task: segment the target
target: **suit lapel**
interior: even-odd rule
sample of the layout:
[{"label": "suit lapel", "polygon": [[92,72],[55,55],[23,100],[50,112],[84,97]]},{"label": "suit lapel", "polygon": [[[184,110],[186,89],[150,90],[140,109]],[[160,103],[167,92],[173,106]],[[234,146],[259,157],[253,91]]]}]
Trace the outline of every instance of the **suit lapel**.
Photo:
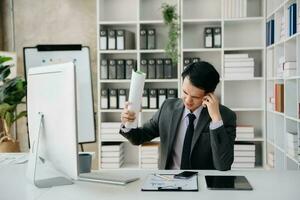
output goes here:
[{"label": "suit lapel", "polygon": [[179,126],[183,111],[184,111],[184,107],[182,103],[181,106],[180,105],[177,109],[176,108],[172,114],[172,118],[169,130],[170,130],[169,135],[169,142],[168,149],[167,160],[170,154],[173,147],[174,141],[177,134],[177,133]]},{"label": "suit lapel", "polygon": [[194,147],[202,132],[202,131],[207,123],[209,122],[210,118],[210,116],[209,116],[207,108],[203,108],[200,115],[194,132],[192,142],[191,148],[191,152],[192,152]]}]

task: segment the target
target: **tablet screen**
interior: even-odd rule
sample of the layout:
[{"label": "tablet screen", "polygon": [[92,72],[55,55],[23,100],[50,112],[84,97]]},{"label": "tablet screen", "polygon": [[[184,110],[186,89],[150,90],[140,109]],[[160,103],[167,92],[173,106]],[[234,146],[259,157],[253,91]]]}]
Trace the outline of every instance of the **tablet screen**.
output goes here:
[{"label": "tablet screen", "polygon": [[219,176],[205,176],[207,187],[208,189],[225,190],[251,190],[253,189],[249,182],[248,181],[245,176],[221,176],[217,175]]}]

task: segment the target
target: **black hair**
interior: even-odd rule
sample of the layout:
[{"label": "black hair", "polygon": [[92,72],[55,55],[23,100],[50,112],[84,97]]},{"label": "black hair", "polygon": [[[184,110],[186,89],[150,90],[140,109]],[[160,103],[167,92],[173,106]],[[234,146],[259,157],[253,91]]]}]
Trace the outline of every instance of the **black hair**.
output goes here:
[{"label": "black hair", "polygon": [[189,78],[189,79],[193,86],[197,87],[197,88],[205,90],[207,92],[213,92],[219,82],[220,77],[218,72],[217,71],[210,63],[204,61],[200,61],[200,62],[191,63],[185,67],[182,73],[182,75],[183,81],[186,77]]}]

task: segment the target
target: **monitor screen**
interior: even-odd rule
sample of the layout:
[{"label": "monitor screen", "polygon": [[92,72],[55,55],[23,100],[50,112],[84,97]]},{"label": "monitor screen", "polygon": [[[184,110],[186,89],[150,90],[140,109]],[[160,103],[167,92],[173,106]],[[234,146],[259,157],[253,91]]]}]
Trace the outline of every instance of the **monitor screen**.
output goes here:
[{"label": "monitor screen", "polygon": [[[35,170],[38,163],[41,159],[45,163],[50,163],[58,171],[73,179],[77,179],[77,134],[76,89],[76,79],[74,66],[72,62],[46,66],[33,68],[29,70],[27,79],[28,83],[27,91],[28,111],[28,124],[30,140],[33,142],[31,147],[27,174],[32,177],[35,173]],[[31,156],[37,154],[36,158],[31,158]]]}]

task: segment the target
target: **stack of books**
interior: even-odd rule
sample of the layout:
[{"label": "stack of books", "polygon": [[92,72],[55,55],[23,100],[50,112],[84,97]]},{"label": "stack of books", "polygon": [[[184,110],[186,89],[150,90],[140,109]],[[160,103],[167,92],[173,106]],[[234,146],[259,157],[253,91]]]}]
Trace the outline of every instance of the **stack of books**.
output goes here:
[{"label": "stack of books", "polygon": [[298,137],[297,133],[289,132],[287,132],[287,153],[291,156],[295,158],[298,157],[298,140],[297,136]]},{"label": "stack of books", "polygon": [[275,98],[275,111],[284,113],[284,84],[279,83],[275,83],[275,92],[274,90],[275,96],[274,94]]},{"label": "stack of books", "polygon": [[285,78],[293,76],[296,76],[296,61],[288,61],[290,62],[285,62],[283,68],[283,75]]},{"label": "stack of books", "polygon": [[269,152],[267,156],[267,162],[270,168],[274,168],[274,152]]},{"label": "stack of books", "polygon": [[236,128],[236,138],[239,139],[253,139],[254,137],[254,126],[248,125],[238,125]]},{"label": "stack of books", "polygon": [[101,168],[108,168],[113,169],[120,168],[124,162],[124,144],[119,142],[103,142],[101,146]]},{"label": "stack of books", "polygon": [[234,145],[234,161],[232,165],[232,168],[254,168],[255,166],[255,144],[247,142],[236,142]]},{"label": "stack of books", "polygon": [[224,5],[224,17],[227,18],[242,18],[247,17],[247,0],[225,0]]},{"label": "stack of books", "polygon": [[278,22],[279,32],[278,39],[277,37],[278,41],[280,41],[284,40],[285,36],[285,19],[284,15],[278,15],[280,14],[276,15],[275,16],[275,21]]},{"label": "stack of books", "polygon": [[225,69],[224,74],[225,74],[225,78],[238,79],[249,78],[253,78],[254,76],[254,58],[250,58],[249,59],[248,54],[225,54],[225,58],[224,65]]},{"label": "stack of books", "polygon": [[121,124],[120,122],[102,122],[100,128],[100,133],[102,142],[103,141],[119,141],[125,139],[119,133],[120,128]]},{"label": "stack of books", "polygon": [[152,169],[157,169],[158,167],[158,156],[159,152],[158,151],[159,143],[146,143],[141,146],[141,168]]}]

